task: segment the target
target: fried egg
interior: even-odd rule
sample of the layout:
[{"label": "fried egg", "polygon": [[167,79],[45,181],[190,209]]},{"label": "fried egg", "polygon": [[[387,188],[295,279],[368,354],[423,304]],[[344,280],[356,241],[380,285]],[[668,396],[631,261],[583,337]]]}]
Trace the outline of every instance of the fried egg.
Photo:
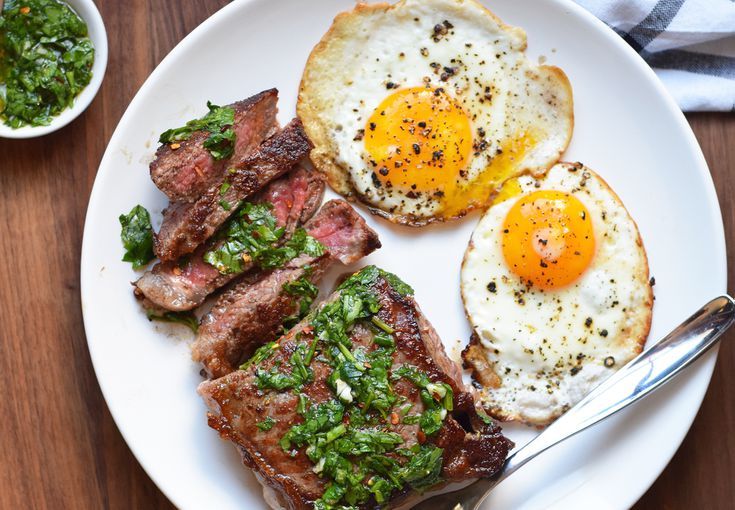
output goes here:
[{"label": "fried egg", "polygon": [[366,202],[373,212],[399,223],[417,225],[460,217],[470,210],[486,206],[497,189],[506,179],[524,172],[540,174],[554,164],[568,145],[573,126],[572,92],[568,79],[558,67],[532,64],[525,55],[526,37],[524,30],[506,25],[474,0],[403,0],[396,4],[358,4],[354,10],[338,15],[329,31],[312,51],[303,74],[296,110],[314,146],[310,158],[338,193]]},{"label": "fried egg", "polygon": [[617,196],[598,175],[582,164],[556,164],[543,177],[521,176],[508,182],[476,227],[464,257],[461,273],[461,292],[467,316],[473,329],[473,337],[463,356],[475,379],[482,385],[481,400],[494,417],[537,425],[548,424],[584,397],[588,392],[641,351],[650,328],[653,300],[646,254],[636,225]]}]

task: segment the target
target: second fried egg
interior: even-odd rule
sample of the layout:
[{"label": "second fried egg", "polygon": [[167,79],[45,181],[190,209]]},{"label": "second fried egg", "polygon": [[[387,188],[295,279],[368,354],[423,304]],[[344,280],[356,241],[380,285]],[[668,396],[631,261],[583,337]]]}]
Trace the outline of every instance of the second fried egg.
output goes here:
[{"label": "second fried egg", "polygon": [[461,290],[466,312],[473,328],[473,339],[463,355],[475,378],[483,387],[481,400],[496,418],[546,425],[577,402],[605,378],[640,352],[649,331],[653,301],[646,254],[636,225],[617,196],[598,175],[580,164],[557,164],[543,177],[522,176],[506,185],[513,190],[500,196],[477,225],[465,255],[461,273]]},{"label": "second fried egg", "polygon": [[395,222],[416,225],[459,217],[470,210],[487,205],[495,191],[507,178],[526,172],[540,174],[556,162],[570,140],[573,122],[572,91],[565,74],[557,67],[533,65],[525,56],[526,40],[524,31],[506,25],[474,0],[404,0],[392,6],[385,4],[360,4],[352,11],[340,15],[309,57],[303,76],[297,110],[314,145],[312,161],[339,193],[365,201],[377,213]]}]

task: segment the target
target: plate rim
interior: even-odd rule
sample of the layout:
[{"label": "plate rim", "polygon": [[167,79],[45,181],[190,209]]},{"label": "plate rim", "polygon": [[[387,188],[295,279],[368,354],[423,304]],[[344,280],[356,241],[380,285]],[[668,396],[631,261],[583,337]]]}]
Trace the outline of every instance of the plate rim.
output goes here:
[{"label": "plate rim", "polygon": [[[99,374],[101,352],[89,338],[90,322],[85,311],[85,290],[88,286],[85,267],[89,267],[88,261],[90,249],[89,231],[91,227],[90,213],[97,209],[96,205],[101,199],[97,180],[104,178],[99,172],[111,157],[110,147],[115,145],[128,123],[131,113],[158,79],[158,75],[164,74],[177,58],[178,54],[185,52],[207,33],[209,28],[231,12],[250,4],[260,2],[264,0],[235,0],[221,8],[203,21],[193,30],[177,43],[153,70],[138,90],[118,122],[100,161],[91,192],[85,217],[80,262],[80,294],[85,336],[96,378],[104,399],[117,428],[139,464],[160,491],[178,508],[186,507],[186,501],[180,501],[175,492],[159,483],[153,472],[153,468],[144,463],[124,424],[124,419],[108,397],[110,390]],[[712,176],[701,148],[684,114],[651,67],[609,26],[572,0],[543,0],[578,16],[595,27],[600,36],[606,38],[620,49],[647,77],[679,124],[697,161],[697,169],[707,194],[712,230],[718,244],[710,250],[720,258],[719,269],[723,277],[720,286],[720,293],[727,293],[727,254],[723,220],[719,201]],[[719,348],[717,346],[700,361],[702,370],[706,372],[707,383],[697,392],[698,404],[687,409],[689,413],[685,421],[689,423],[682,431],[666,453],[660,456],[666,459],[661,468],[650,471],[643,484],[638,484],[643,490],[628,491],[629,496],[619,498],[625,500],[627,509],[642,497],[666,468],[684,440],[701,406],[711,380]]]}]

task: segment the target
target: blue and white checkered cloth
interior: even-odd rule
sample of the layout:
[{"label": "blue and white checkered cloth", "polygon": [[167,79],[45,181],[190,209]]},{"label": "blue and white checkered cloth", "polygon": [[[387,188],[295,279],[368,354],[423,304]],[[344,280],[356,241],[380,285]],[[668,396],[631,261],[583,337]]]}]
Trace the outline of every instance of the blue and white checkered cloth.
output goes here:
[{"label": "blue and white checkered cloth", "polygon": [[652,67],[684,111],[735,111],[735,0],[575,0],[606,23],[630,44]]}]

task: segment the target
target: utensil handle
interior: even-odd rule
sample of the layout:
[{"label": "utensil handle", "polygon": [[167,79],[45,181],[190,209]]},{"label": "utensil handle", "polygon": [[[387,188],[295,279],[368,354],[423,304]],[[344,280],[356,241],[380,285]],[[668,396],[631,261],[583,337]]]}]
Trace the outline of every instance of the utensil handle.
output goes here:
[{"label": "utensil handle", "polygon": [[495,479],[484,479],[453,493],[448,493],[430,498],[416,506],[414,510],[464,510],[477,509],[492,488],[525,464],[549,448],[610,416],[620,410],[637,401],[662,385],[706,352],[731,325],[735,319],[735,300],[725,295],[712,300],[656,344],[646,350],[607,379],[534,439],[508,458],[501,473]]},{"label": "utensil handle", "polygon": [[660,341],[642,353],[602,383],[571,409],[525,446],[507,459],[503,473],[496,483],[510,475],[533,458],[552,446],[599,422],[640,399],[659,387],[697,359],[715,344],[720,335],[729,328],[735,318],[735,301],[727,295],[712,300]]},{"label": "utensil handle", "polygon": [[499,483],[545,450],[599,422],[647,395],[662,385],[705,353],[732,324],[735,319],[735,300],[725,295],[712,300],[656,344],[643,352],[602,383],[529,443],[508,457],[500,474],[495,479],[483,479],[456,492],[433,497],[416,505],[415,510],[476,510],[495,485]]}]

